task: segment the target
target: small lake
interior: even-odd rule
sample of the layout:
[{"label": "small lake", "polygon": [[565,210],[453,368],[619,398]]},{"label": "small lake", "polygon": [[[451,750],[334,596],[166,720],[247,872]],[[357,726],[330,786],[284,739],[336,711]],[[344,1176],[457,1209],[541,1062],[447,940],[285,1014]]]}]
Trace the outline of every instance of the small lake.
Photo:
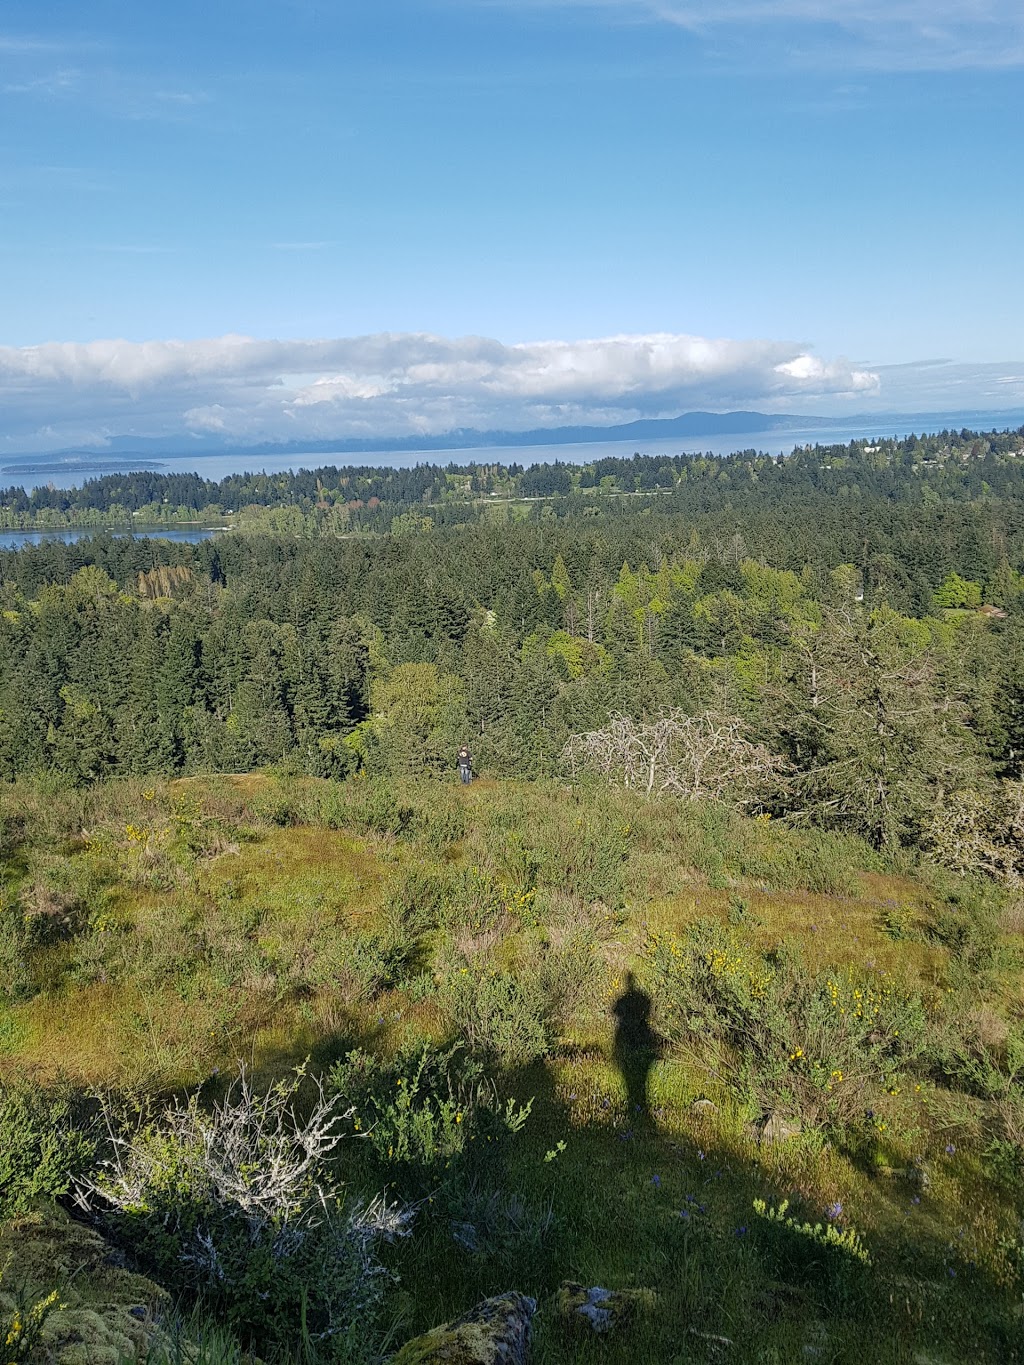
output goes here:
[{"label": "small lake", "polygon": [[195,544],[208,539],[223,532],[226,528],[154,528],[114,529],[107,531],[102,528],[56,528],[43,530],[0,530],[0,550],[18,549],[30,545],[37,545],[49,542],[59,542],[70,544],[96,535],[109,534],[119,538],[123,537],[167,540],[174,542]]}]

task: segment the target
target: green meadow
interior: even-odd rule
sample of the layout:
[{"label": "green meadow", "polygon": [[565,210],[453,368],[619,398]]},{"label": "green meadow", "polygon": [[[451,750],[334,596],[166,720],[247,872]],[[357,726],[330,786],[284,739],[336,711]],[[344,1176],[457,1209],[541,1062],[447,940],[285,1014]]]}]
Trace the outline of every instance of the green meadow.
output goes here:
[{"label": "green meadow", "polygon": [[[23,1252],[28,1238],[62,1237],[53,1198],[73,1209],[73,1184],[104,1158],[113,1113],[133,1133],[161,1133],[161,1113],[230,1102],[241,1071],[256,1096],[279,1086],[299,1122],[328,1097],[341,1134],[315,1172],[340,1209],[381,1201],[408,1216],[405,1228],[373,1251],[373,1296],[358,1298],[359,1275],[331,1311],[346,1332],[327,1327],[317,1263],[279,1280],[272,1311],[254,1270],[232,1286],[181,1271],[187,1220],[167,1215],[169,1193],[191,1187],[181,1158],[164,1145],[143,1194],[92,1219],[168,1305],[160,1339],[103,1347],[119,1360],[372,1360],[490,1295],[516,1289],[538,1299],[532,1358],[539,1362],[1002,1362],[1021,1358],[1023,1111],[1016,1082],[1023,1059],[1019,901],[992,882],[955,876],[909,853],[881,853],[852,837],[589,784],[304,778],[270,773],[169,782],[121,779],[81,790],[20,780],[0,793],[0,1154],[0,1266],[12,1254],[0,1301],[13,1360],[55,1358],[63,1323],[106,1301],[94,1273]],[[602,1336],[558,1308],[563,1282],[627,1292],[621,1320]],[[34,1357],[10,1326],[55,1291]]]}]

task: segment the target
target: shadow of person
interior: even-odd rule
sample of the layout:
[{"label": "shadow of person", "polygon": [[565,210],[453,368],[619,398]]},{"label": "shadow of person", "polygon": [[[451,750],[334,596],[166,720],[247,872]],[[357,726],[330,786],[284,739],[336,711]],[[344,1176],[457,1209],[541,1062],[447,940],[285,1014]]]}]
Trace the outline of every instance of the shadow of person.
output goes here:
[{"label": "shadow of person", "polygon": [[648,1087],[650,1071],[660,1052],[660,1041],[650,1025],[651,998],[637,986],[633,973],[628,971],[625,982],[626,989],[615,1002],[613,1010],[617,1020],[613,1052],[615,1062],[625,1083],[629,1112],[641,1121],[648,1122],[650,1118]]}]

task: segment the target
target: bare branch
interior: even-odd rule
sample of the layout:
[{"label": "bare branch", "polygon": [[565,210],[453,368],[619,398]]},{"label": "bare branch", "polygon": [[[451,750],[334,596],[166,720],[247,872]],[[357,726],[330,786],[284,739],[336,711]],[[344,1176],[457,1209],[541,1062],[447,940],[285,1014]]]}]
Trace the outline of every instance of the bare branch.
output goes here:
[{"label": "bare branch", "polygon": [[740,717],[709,710],[695,717],[677,708],[645,723],[614,713],[605,728],[572,736],[562,752],[562,762],[574,778],[587,770],[648,795],[666,793],[688,800],[711,799],[742,807],[759,802],[789,767],[784,759],[748,738],[749,729]]}]

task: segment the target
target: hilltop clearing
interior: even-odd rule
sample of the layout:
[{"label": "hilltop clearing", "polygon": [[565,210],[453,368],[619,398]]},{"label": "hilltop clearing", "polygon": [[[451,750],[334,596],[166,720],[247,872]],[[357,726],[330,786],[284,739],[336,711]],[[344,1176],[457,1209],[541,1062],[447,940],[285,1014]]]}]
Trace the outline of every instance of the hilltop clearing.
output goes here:
[{"label": "hilltop clearing", "polygon": [[[0,944],[0,1063],[8,1134],[15,1101],[51,1104],[51,1131],[94,1133],[88,1094],[106,1089],[156,1123],[165,1104],[229,1105],[240,1062],[257,1097],[309,1059],[294,1091],[300,1115],[336,1096],[342,1137],[323,1160],[348,1209],[383,1192],[409,1215],[409,1228],[373,1253],[399,1280],[381,1279],[360,1348],[368,1359],[390,1323],[398,1342],[512,1288],[539,1299],[533,1358],[540,1361],[729,1360],[1013,1360],[1020,1349],[1022,1142],[1019,903],[997,888],[836,835],[734,814],[710,803],[644,800],[601,787],[482,781],[465,790],[442,782],[327,781],[256,774],[152,784],[126,780],[71,793],[18,783],[0,795],[4,908]],[[297,1302],[317,1321],[315,1276],[304,1294],[282,1277],[275,1339],[255,1324],[244,1293],[204,1290],[201,1266],[151,1238],[144,1208],[93,1204],[109,1233],[174,1294],[201,1295],[244,1341],[255,1330],[267,1355],[301,1342]],[[561,1282],[643,1291],[606,1338],[577,1332],[558,1312]],[[88,1158],[50,1147],[51,1176],[31,1196],[56,1193]],[[19,1123],[24,1161],[13,1161],[5,1214],[20,1213],[15,1192],[31,1167],[32,1120]],[[330,1336],[308,1344],[326,1359],[349,1359]]]}]

